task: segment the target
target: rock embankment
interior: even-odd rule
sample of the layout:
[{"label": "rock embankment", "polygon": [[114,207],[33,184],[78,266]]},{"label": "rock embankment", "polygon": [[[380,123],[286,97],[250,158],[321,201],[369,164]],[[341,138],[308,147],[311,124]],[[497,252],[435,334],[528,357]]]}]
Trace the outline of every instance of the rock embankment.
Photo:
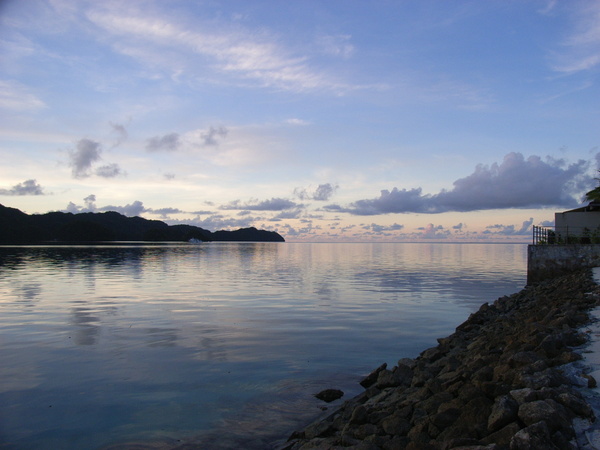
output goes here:
[{"label": "rock embankment", "polygon": [[[423,352],[415,359],[401,359],[393,369],[384,364],[363,380],[364,392],[343,405],[328,417],[292,434],[284,448],[292,450],[317,448],[324,449],[350,448],[365,449],[565,449],[578,447],[573,421],[577,417],[593,420],[593,410],[563,369],[564,365],[582,359],[576,348],[587,342],[588,336],[579,330],[591,320],[589,311],[600,303],[600,289],[593,280],[590,271],[585,271],[527,287],[519,293],[501,298],[490,305],[486,303],[449,337],[438,339],[439,345]],[[591,376],[582,374],[593,388],[595,381]]]}]

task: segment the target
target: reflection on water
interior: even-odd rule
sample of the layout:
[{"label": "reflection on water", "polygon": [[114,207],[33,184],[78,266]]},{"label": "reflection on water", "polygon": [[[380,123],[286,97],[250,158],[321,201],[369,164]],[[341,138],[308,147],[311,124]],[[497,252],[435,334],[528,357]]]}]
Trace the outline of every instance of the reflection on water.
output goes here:
[{"label": "reflection on water", "polygon": [[0,247],[0,432],[0,444],[10,448],[91,448],[161,442],[170,447],[186,442],[202,445],[219,437],[223,449],[229,445],[262,448],[319,414],[321,405],[311,395],[325,387],[338,387],[352,395],[359,392],[359,377],[384,361],[394,365],[397,358],[414,356],[449,333],[482,303],[519,290],[525,283],[526,245],[460,244],[350,244],[215,243],[203,245],[36,247]]}]

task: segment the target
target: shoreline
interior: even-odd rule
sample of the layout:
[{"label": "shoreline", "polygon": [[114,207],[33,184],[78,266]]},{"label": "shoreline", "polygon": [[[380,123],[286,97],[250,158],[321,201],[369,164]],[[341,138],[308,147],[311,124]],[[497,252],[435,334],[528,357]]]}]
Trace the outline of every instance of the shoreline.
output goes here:
[{"label": "shoreline", "polygon": [[493,449],[574,448],[593,449],[600,440],[600,427],[592,424],[596,412],[600,415],[600,402],[594,375],[600,376],[600,346],[589,348],[600,332],[592,311],[600,305],[600,287],[594,280],[590,269],[528,286],[513,295],[501,297],[492,304],[485,303],[448,337],[438,339],[438,345],[424,351],[415,359],[402,358],[392,369],[383,364],[363,380],[364,392],[344,403],[326,416],[293,433],[285,443],[279,441],[274,447],[283,450],[351,448],[359,449]]}]

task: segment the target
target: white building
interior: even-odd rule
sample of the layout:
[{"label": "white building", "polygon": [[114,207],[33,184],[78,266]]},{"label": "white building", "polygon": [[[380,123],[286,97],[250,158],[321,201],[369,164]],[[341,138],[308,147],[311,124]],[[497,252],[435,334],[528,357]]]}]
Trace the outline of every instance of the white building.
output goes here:
[{"label": "white building", "polygon": [[596,202],[590,202],[587,206],[559,213],[555,213],[555,233],[561,238],[566,240],[570,237],[596,237],[600,240],[600,203]]}]

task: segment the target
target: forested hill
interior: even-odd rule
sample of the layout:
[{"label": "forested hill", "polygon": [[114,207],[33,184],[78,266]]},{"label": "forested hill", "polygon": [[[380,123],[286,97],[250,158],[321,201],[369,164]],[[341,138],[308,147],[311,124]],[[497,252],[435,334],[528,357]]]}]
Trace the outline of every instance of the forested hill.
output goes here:
[{"label": "forested hill", "polygon": [[263,242],[284,242],[284,238],[276,232],[261,230],[252,227],[231,231],[221,231],[213,232],[191,225],[169,225],[161,221],[144,219],[140,217],[128,217],[116,212],[92,213],[81,213],[77,214],[58,212],[28,215],[17,209],[0,205],[0,244],[25,244],[51,242],[127,241],[187,241],[191,239],[198,239],[204,241],[240,241]]}]

